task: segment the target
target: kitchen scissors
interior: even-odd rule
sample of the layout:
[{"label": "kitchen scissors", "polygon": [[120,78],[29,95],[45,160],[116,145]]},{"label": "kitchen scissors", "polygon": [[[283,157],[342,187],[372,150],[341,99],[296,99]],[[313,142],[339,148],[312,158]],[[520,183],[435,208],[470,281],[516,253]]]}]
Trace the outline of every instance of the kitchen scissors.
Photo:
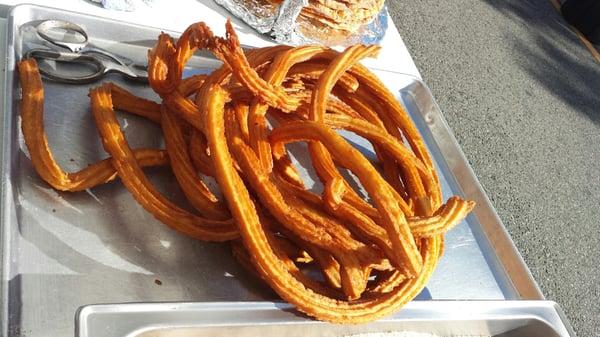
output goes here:
[{"label": "kitchen scissors", "polygon": [[[132,61],[124,57],[116,55],[106,50],[94,46],[89,43],[89,37],[86,31],[80,26],[72,22],[60,20],[43,20],[35,28],[38,36],[52,45],[59,48],[54,49],[36,48],[28,50],[25,54],[25,58],[34,58],[40,60],[47,60],[65,63],[75,63],[84,65],[92,69],[91,73],[87,73],[83,75],[75,75],[40,67],[40,71],[43,76],[51,80],[64,83],[78,84],[91,83],[100,79],[109,73],[118,73],[133,81],[147,82],[147,71],[138,65],[134,65]],[[77,38],[72,41],[64,40],[54,34],[59,30],[70,34]]]}]

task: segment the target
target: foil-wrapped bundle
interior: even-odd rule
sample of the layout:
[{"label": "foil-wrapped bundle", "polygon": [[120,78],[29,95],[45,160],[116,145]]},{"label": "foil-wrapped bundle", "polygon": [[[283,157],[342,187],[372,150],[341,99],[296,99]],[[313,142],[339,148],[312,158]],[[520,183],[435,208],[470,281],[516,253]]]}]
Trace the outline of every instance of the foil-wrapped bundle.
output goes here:
[{"label": "foil-wrapped bundle", "polygon": [[297,45],[316,43],[331,46],[345,46],[358,43],[371,44],[378,43],[383,37],[387,28],[388,15],[383,0],[214,0],[219,4],[261,33],[271,35],[278,43]]}]

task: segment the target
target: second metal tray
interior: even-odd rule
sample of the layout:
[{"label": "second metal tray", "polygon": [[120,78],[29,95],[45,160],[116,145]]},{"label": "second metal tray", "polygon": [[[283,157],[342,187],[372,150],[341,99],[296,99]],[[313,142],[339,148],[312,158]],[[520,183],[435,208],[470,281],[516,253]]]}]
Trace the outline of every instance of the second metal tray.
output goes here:
[{"label": "second metal tray", "polygon": [[293,314],[289,305],[262,303],[178,303],[99,305],[86,306],[79,311],[76,326],[76,337],[180,337],[223,336],[249,337],[254,336],[319,337],[392,337],[396,336],[431,337],[485,337],[574,337],[572,329],[563,323],[565,319],[561,309],[552,301],[437,301],[433,302],[413,301],[402,310],[390,317],[372,323],[359,325],[346,325],[330,324],[307,319]]},{"label": "second metal tray", "polygon": [[[82,193],[61,193],[54,190],[38,177],[31,165],[19,128],[19,88],[15,67],[27,44],[28,22],[52,18],[72,21],[86,27],[92,43],[138,62],[143,62],[161,29],[133,25],[97,17],[36,6],[25,5],[14,8],[10,14],[7,28],[5,106],[2,122],[1,202],[2,240],[2,335],[65,336],[73,332],[73,316],[79,307],[93,303],[200,301],[204,302],[273,301],[277,298],[268,288],[251,277],[233,260],[226,245],[199,242],[178,234],[156,220],[139,206],[118,181]],[[381,78],[407,108],[424,138],[437,165],[445,197],[456,194],[478,202],[474,212],[446,236],[446,252],[426,289],[418,296],[418,300],[443,299],[543,299],[540,292],[460,150],[429,90],[424,83],[410,76],[387,72],[377,72]],[[105,157],[89,109],[88,91],[92,85],[76,86],[45,82],[46,100],[45,124],[51,147],[63,168],[75,170]],[[162,147],[162,140],[155,138],[159,128],[136,116],[120,115],[121,123],[132,146]],[[182,203],[181,194],[168,170],[151,169],[150,177],[167,197]],[[147,86],[123,82],[122,78],[109,76],[104,80],[117,82],[139,95],[157,99]],[[209,71],[217,65],[214,60],[198,58],[192,65],[196,71]]]}]

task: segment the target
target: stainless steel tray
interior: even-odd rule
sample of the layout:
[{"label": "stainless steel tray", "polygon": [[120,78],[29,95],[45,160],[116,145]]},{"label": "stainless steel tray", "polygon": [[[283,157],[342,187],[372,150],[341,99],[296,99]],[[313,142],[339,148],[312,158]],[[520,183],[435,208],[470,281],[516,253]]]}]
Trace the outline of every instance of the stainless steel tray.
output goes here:
[{"label": "stainless steel tray", "polygon": [[[24,4],[11,10],[7,29],[5,107],[2,123],[1,191],[2,251],[2,335],[51,336],[71,335],[73,315],[80,306],[96,303],[199,301],[206,302],[273,301],[277,297],[267,288],[250,277],[234,262],[226,245],[199,242],[183,236],[162,225],[140,207],[118,181],[82,193],[60,193],[53,190],[38,177],[31,165],[19,128],[19,88],[15,66],[30,41],[28,22],[50,18],[70,20],[84,26],[89,33],[92,43],[142,63],[161,29],[134,25],[81,14]],[[410,76],[387,72],[377,73],[408,109],[424,137],[438,167],[445,196],[458,194],[477,202],[477,207],[469,217],[447,235],[446,252],[430,282],[416,300],[445,299],[539,299],[543,297],[464,157],[430,92],[424,83]],[[46,82],[46,124],[50,143],[61,165],[67,169],[74,170],[105,157],[90,114],[87,93],[91,85],[72,86]],[[132,146],[162,146],[162,140],[156,138],[157,127],[135,116],[121,116],[121,122]],[[174,180],[167,170],[151,169],[151,178],[166,195],[176,201],[183,202],[180,191],[172,188]],[[104,80],[118,82],[139,95],[156,98],[148,87],[123,81],[120,77],[109,76]],[[218,65],[213,59],[198,57],[191,63],[196,72],[209,71]]]},{"label": "stainless steel tray", "polygon": [[565,337],[574,336],[571,327],[562,323],[565,319],[562,310],[552,301],[438,301],[432,302],[414,301],[393,316],[373,323],[360,325],[338,325],[314,321],[294,314],[289,305],[262,302],[252,303],[179,303],[98,305],[86,306],[79,311],[76,329],[76,337],[146,337],[257,336],[268,337],[273,336],[300,337],[309,336],[338,337],[372,333],[381,333],[370,337],[385,337],[387,332],[411,332],[414,337],[428,337],[434,334],[441,337],[459,336],[468,337],[499,336],[506,337]]}]

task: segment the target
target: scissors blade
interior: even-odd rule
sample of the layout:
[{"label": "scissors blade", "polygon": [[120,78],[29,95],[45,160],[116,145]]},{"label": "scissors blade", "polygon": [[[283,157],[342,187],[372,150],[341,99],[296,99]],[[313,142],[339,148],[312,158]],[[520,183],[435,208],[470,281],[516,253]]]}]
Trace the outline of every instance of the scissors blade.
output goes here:
[{"label": "scissors blade", "polygon": [[147,82],[148,78],[147,71],[143,70],[134,70],[132,66],[127,66],[118,64],[108,63],[103,61],[108,72],[114,72],[119,73],[125,76],[129,79],[141,82]]}]

